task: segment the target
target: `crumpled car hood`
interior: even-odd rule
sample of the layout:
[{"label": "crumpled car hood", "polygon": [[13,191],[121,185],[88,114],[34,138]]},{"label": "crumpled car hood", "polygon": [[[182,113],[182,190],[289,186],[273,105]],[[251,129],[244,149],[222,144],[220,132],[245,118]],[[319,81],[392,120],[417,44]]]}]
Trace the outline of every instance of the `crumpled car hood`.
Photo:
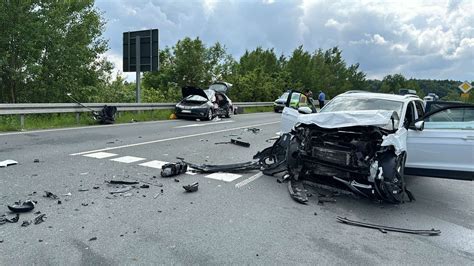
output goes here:
[{"label": "crumpled car hood", "polygon": [[395,111],[383,110],[362,110],[358,111],[354,111],[328,112],[300,115],[298,118],[296,125],[302,124],[311,125],[316,125],[323,128],[337,128],[357,126],[374,126],[383,127],[388,125],[392,123],[391,119],[393,115],[394,117],[399,118]]}]

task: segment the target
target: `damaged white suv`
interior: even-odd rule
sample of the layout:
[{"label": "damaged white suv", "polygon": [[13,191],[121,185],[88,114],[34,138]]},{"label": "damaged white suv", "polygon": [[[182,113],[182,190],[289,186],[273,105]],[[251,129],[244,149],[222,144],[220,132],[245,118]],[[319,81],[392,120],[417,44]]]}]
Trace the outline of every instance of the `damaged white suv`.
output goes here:
[{"label": "damaged white suv", "polygon": [[317,182],[345,187],[356,193],[369,198],[396,203],[402,202],[406,193],[411,199],[411,194],[405,189],[404,174],[411,174],[470,180],[474,179],[474,106],[470,105],[450,106],[425,115],[423,100],[414,95],[397,95],[356,91],[349,91],[334,98],[318,113],[308,113],[289,100],[299,98],[292,93],[283,111],[281,130],[283,134],[280,141],[286,148],[285,160],[289,174],[296,181],[305,176],[310,176]]}]

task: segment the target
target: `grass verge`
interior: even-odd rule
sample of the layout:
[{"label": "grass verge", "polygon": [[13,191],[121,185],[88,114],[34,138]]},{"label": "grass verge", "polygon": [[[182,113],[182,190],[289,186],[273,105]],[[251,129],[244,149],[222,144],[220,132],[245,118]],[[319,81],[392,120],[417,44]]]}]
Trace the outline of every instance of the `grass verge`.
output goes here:
[{"label": "grass verge", "polygon": [[[97,124],[90,113],[84,112],[86,113],[81,113],[79,123],[76,122],[76,113],[50,114],[43,114],[25,115],[25,125],[24,130],[46,129],[93,125]],[[128,123],[134,121],[138,122],[143,121],[168,120],[173,111],[174,110],[155,110],[151,111],[133,111],[119,112],[116,117],[116,123]],[[21,131],[20,116],[18,115],[5,115],[0,117],[0,132],[17,131]],[[244,113],[268,112],[273,111],[273,107],[244,107]]]}]

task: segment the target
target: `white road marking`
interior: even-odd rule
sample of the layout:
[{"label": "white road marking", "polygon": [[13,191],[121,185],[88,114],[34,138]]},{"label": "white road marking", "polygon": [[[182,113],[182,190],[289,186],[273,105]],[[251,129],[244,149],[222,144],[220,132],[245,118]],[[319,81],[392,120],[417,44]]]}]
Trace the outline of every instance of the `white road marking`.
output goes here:
[{"label": "white road marking", "polygon": [[229,123],[236,122],[232,120],[227,120],[225,121],[220,122],[216,122],[204,123],[194,124],[179,126],[173,127],[176,128],[181,128],[196,127],[200,127],[204,126],[213,125]]},{"label": "white road marking", "polygon": [[163,165],[167,164],[168,162],[161,161],[157,160],[152,160],[154,161],[151,161],[139,164],[141,166],[149,167],[159,169],[161,169]]},{"label": "white road marking", "polygon": [[131,163],[141,161],[146,159],[144,158],[137,157],[131,156],[122,156],[124,157],[120,157],[112,159],[110,160],[124,163]]},{"label": "white road marking", "polygon": [[118,149],[138,146],[151,144],[156,143],[169,141],[182,139],[195,137],[199,136],[208,135],[225,132],[237,130],[246,128],[263,126],[268,125],[279,123],[281,121],[273,121],[275,122],[270,122],[258,124],[244,126],[226,129],[213,131],[194,134],[188,135],[169,138],[150,141],[119,146],[111,147],[100,149],[88,151],[81,152],[70,154],[72,156],[81,155],[96,152],[100,152],[113,150]]},{"label": "white road marking", "polygon": [[264,175],[262,174],[264,173],[260,172],[256,174],[247,179],[244,180],[240,182],[235,185],[236,188],[240,188],[254,181]]},{"label": "white road marking", "polygon": [[227,182],[231,182],[241,177],[243,175],[228,173],[219,172],[217,173],[210,174],[204,177],[214,179],[216,180],[219,180]]},{"label": "white road marking", "polygon": [[97,153],[84,154],[84,156],[93,158],[102,159],[111,157],[116,156],[118,155],[116,154],[104,152],[95,152]]},{"label": "white road marking", "polygon": [[176,120],[160,120],[158,121],[150,121],[131,123],[127,123],[108,125],[96,125],[90,126],[76,127],[64,128],[52,129],[38,130],[26,131],[16,132],[0,133],[0,136],[15,135],[29,134],[36,133],[43,133],[52,132],[63,131],[78,130],[95,128],[100,129],[111,127],[128,126],[136,125],[137,124],[151,124],[155,123],[172,122],[176,122]]}]

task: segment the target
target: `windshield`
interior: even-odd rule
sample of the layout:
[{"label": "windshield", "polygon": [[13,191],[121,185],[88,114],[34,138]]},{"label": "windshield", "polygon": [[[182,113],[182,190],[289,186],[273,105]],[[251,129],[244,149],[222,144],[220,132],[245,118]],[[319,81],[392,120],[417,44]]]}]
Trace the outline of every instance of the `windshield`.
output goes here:
[{"label": "windshield", "polygon": [[192,101],[205,102],[209,100],[199,95],[191,95],[185,98],[187,99],[184,100],[188,101]]},{"label": "windshield", "polygon": [[286,101],[288,97],[288,94],[290,93],[287,92],[285,93],[279,97],[279,100],[285,100]]},{"label": "windshield", "polygon": [[210,85],[209,89],[212,90],[220,92],[224,92],[224,94],[227,90],[227,86],[226,86],[223,84],[213,84],[211,85]]},{"label": "windshield", "polygon": [[403,102],[381,99],[372,98],[370,99],[365,99],[350,97],[336,97],[325,106],[321,111],[322,112],[349,111],[366,110],[387,110],[396,111],[398,116],[400,116],[403,105]]}]

